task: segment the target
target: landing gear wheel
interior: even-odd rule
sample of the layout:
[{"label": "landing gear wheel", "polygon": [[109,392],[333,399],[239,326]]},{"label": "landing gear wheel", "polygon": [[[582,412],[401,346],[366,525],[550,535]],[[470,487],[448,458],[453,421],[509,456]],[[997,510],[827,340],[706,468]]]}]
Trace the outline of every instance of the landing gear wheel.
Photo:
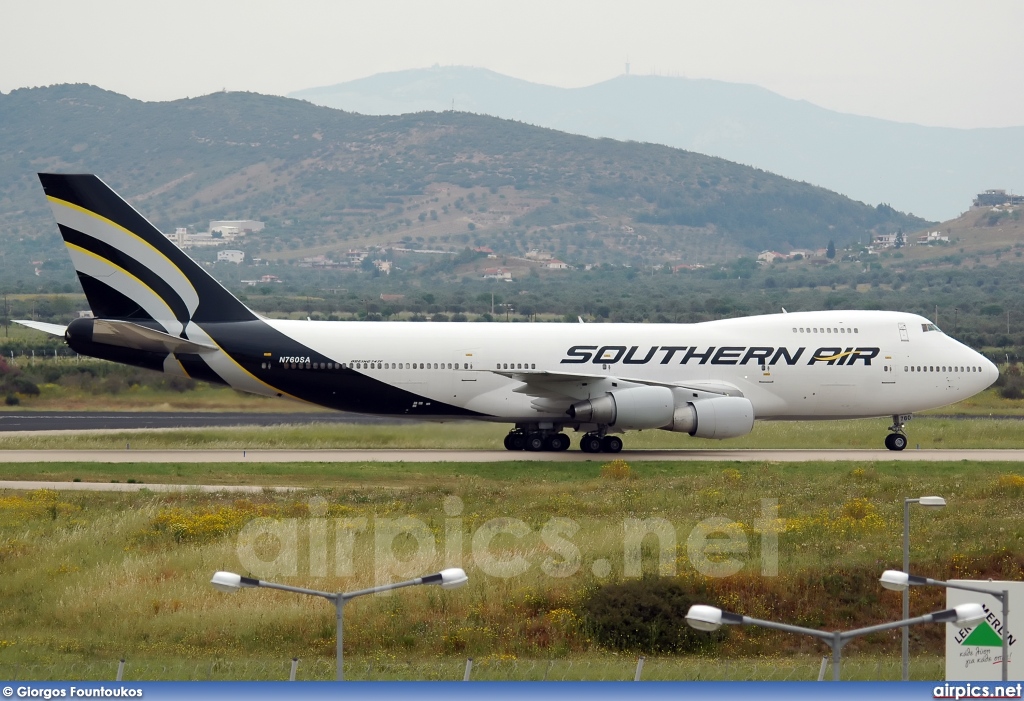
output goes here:
[{"label": "landing gear wheel", "polygon": [[551,434],[545,438],[545,450],[557,452],[565,450],[569,447],[570,441],[568,437],[565,434],[560,433],[556,434]]},{"label": "landing gear wheel", "polygon": [[885,447],[892,451],[901,451],[906,448],[908,441],[907,437],[905,435],[898,433],[892,433],[885,437]]},{"label": "landing gear wheel", "polygon": [[602,444],[601,437],[596,434],[585,434],[580,441],[580,448],[582,452],[591,453],[599,453],[602,449]]},{"label": "landing gear wheel", "polygon": [[545,441],[543,437],[540,433],[531,433],[525,437],[525,449],[528,451],[540,451],[545,449]]},{"label": "landing gear wheel", "polygon": [[601,439],[601,451],[608,453],[619,453],[623,447],[623,443],[621,439],[616,436],[606,436]]},{"label": "landing gear wheel", "polygon": [[504,442],[505,449],[511,451],[517,451],[525,449],[525,437],[521,431],[513,431],[506,435]]}]

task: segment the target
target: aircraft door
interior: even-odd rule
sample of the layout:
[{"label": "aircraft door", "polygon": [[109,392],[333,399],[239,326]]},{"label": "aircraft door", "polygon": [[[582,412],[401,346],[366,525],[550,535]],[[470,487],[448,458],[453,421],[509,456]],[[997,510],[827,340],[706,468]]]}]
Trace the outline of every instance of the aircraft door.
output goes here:
[{"label": "aircraft door", "polygon": [[898,326],[901,342],[909,342],[909,338],[907,326],[905,322],[899,322]]},{"label": "aircraft door", "polygon": [[456,350],[452,355],[452,370],[451,375],[453,379],[451,388],[452,398],[455,403],[463,401],[476,394],[481,374],[475,371],[480,361],[480,350],[476,348]]}]

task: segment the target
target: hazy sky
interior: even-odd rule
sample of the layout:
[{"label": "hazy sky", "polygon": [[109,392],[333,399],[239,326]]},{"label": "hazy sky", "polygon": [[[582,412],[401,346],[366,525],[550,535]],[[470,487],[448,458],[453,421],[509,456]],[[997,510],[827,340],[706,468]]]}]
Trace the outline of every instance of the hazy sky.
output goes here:
[{"label": "hazy sky", "polygon": [[477,66],[538,83],[568,87],[586,86],[622,74],[627,57],[633,74],[659,74],[757,84],[788,97],[802,99],[834,110],[926,125],[965,127],[1024,125],[1024,51],[1020,48],[1024,11],[1023,0],[509,0],[349,1],[177,0],[157,3],[144,0],[1,0],[0,91],[65,82],[86,82],[144,100],[169,100],[227,89],[274,94],[343,82],[381,72],[441,64]]}]

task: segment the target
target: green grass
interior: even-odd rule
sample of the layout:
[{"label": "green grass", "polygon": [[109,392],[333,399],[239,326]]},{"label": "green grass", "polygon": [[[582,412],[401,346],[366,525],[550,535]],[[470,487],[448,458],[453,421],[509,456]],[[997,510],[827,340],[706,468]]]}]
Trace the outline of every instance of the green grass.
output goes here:
[{"label": "green grass", "polygon": [[[509,429],[508,425],[477,422],[451,422],[438,424],[410,422],[390,425],[322,424],[299,424],[268,427],[72,432],[65,434],[0,434],[0,449],[121,449],[130,444],[131,448],[152,450],[167,449],[368,449],[391,448],[426,449],[501,449],[502,439]],[[807,422],[757,422],[752,433],[743,437],[721,441],[693,438],[688,435],[657,430],[629,432],[624,437],[625,449],[843,449],[880,449],[890,421],[886,419]],[[908,423],[909,449],[947,448],[951,449],[1024,448],[1024,424],[1021,420],[976,417],[954,418],[921,416]],[[570,433],[575,446],[576,434]]]},{"label": "green grass", "polygon": [[[477,660],[475,679],[559,678],[574,679],[630,679],[637,653],[609,650],[599,644],[581,606],[591,592],[605,584],[629,580],[624,529],[631,519],[661,519],[675,535],[674,546],[651,535],[639,542],[641,572],[672,576],[730,610],[824,629],[851,628],[899,617],[900,597],[877,586],[877,575],[901,561],[902,498],[930,493],[943,494],[950,503],[943,511],[914,511],[912,560],[918,572],[934,576],[1021,578],[1024,558],[1024,467],[1018,464],[884,462],[799,464],[655,462],[602,471],[602,463],[346,464],[101,465],[92,463],[3,465],[2,476],[266,484],[304,484],[314,488],[294,494],[207,494],[0,492],[0,676],[59,678],[111,678],[119,657],[153,678],[282,678],[293,655],[303,659],[299,678],[330,678],[334,639],[333,609],[321,600],[272,591],[214,592],[207,580],[219,568],[326,591],[350,590],[447,566],[465,566],[471,584],[454,592],[419,586],[390,596],[360,598],[346,606],[346,654],[351,678],[460,678],[465,657]],[[814,678],[824,649],[812,640],[738,627],[711,656],[655,656],[644,670],[646,679],[772,678],[789,670],[794,678]],[[725,518],[722,532],[743,541],[735,574],[712,577],[688,544],[699,523]],[[897,678],[898,633],[886,633],[853,642],[843,652],[853,678]],[[943,628],[920,626],[913,638],[919,679],[940,675]],[[481,546],[477,539],[493,519],[515,519],[526,530],[521,534],[499,533]],[[914,612],[943,608],[940,591],[914,591]],[[280,541],[295,528],[294,568],[281,570]],[[762,574],[772,534],[778,538],[778,577]],[[516,575],[500,574],[496,564],[521,556],[530,567]],[[335,529],[360,525],[349,551],[339,548]],[[245,542],[238,534],[263,528],[264,536]],[[388,532],[404,524],[418,531]]]}]

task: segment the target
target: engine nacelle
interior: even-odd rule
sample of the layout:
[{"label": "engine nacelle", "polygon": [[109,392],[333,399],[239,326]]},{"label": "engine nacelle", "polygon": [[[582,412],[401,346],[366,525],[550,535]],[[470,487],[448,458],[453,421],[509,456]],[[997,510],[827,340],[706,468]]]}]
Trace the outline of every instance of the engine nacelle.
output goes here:
[{"label": "engine nacelle", "polygon": [[672,421],[662,426],[665,430],[688,433],[693,436],[717,439],[733,438],[751,433],[754,421],[754,411],[751,402],[746,397],[715,397],[717,398],[702,399],[676,407],[673,412]]},{"label": "engine nacelle", "polygon": [[644,386],[613,391],[603,396],[575,403],[567,411],[568,415],[582,422],[600,424],[610,426],[623,430],[635,430],[661,428],[672,422],[675,403],[672,390],[665,387]]}]

